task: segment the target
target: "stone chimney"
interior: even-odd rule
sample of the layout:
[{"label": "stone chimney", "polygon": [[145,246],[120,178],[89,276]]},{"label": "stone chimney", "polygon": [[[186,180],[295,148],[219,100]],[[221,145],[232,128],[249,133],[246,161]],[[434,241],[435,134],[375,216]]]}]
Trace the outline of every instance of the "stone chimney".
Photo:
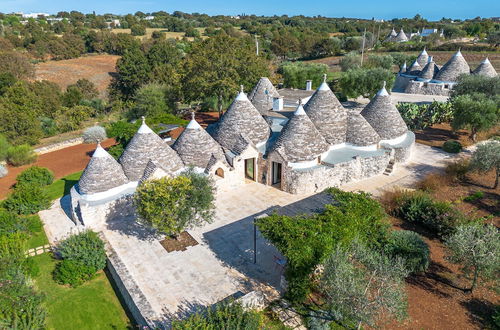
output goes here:
[{"label": "stone chimney", "polygon": [[283,97],[279,96],[281,97],[274,97],[273,100],[273,105],[272,110],[275,111],[282,111],[283,109],[284,104]]},{"label": "stone chimney", "polygon": [[306,91],[311,91],[312,89],[312,80],[306,80]]}]

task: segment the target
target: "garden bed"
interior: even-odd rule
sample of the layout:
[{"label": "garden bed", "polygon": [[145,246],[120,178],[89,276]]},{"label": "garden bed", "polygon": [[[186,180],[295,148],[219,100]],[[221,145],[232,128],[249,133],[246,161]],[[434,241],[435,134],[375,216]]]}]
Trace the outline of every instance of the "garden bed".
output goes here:
[{"label": "garden bed", "polygon": [[185,232],[180,233],[178,237],[176,238],[165,238],[164,240],[160,241],[160,244],[164,247],[167,252],[180,251],[185,251],[188,247],[195,246],[199,244],[188,232],[184,231]]}]

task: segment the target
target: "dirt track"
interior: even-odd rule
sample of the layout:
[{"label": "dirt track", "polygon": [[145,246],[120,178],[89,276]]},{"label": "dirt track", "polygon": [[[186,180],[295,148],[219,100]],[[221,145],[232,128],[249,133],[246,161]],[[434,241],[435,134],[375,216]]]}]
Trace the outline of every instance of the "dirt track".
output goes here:
[{"label": "dirt track", "polygon": [[[80,145],[73,146],[52,152],[40,155],[35,163],[19,167],[8,166],[9,174],[5,177],[0,179],[0,199],[6,198],[11,186],[15,183],[15,179],[18,174],[27,168],[34,165],[45,167],[53,171],[56,178],[57,179],[76,172],[83,170],[87,164],[93,151],[95,148],[95,144],[78,144]],[[116,143],[113,139],[108,139],[102,142],[102,147],[108,147]]]}]

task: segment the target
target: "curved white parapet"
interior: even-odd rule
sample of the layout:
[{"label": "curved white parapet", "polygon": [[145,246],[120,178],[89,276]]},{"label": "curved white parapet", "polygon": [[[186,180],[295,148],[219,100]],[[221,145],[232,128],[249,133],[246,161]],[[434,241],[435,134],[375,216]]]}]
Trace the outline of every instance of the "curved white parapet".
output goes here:
[{"label": "curved white parapet", "polygon": [[380,141],[380,145],[381,147],[390,148],[402,148],[407,147],[413,144],[415,140],[415,136],[413,132],[411,131],[407,131],[406,133],[398,137],[393,139],[383,140]]},{"label": "curved white parapet", "polygon": [[[110,189],[106,191],[92,194],[80,194],[75,188],[75,191],[78,197],[79,201],[86,202],[89,204],[98,204],[103,203],[117,199],[125,195],[132,194],[136,189],[138,184],[137,180],[133,182],[129,182],[123,185]],[[71,188],[74,189],[75,187]]]}]

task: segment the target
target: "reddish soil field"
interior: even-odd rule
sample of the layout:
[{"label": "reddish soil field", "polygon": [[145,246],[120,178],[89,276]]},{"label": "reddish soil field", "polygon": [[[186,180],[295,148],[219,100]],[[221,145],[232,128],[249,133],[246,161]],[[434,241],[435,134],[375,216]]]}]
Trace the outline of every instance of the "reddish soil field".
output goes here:
[{"label": "reddish soil field", "polygon": [[[481,285],[472,294],[464,292],[461,288],[470,287],[470,281],[464,278],[456,265],[449,263],[445,258],[445,250],[441,241],[429,231],[419,226],[393,218],[393,224],[396,229],[412,230],[418,232],[429,245],[431,253],[431,264],[428,271],[424,274],[411,276],[407,281],[407,292],[409,304],[409,319],[401,324],[392,323],[386,328],[397,329],[479,329],[488,328],[491,324],[490,317],[496,304],[500,304],[500,298],[493,290],[486,285]],[[462,182],[454,182],[441,175],[432,175],[426,180],[433,180],[436,187],[432,194],[436,199],[453,202],[455,207],[471,217],[483,217],[489,215],[495,215],[487,221],[500,226],[500,188],[492,189],[495,173],[491,171],[485,174],[468,173]],[[462,199],[479,191],[483,192],[483,197],[477,200],[468,202]]]},{"label": "reddish soil field", "polygon": [[[461,130],[454,132],[449,124],[445,123],[434,125],[423,130],[415,130],[416,142],[427,145],[437,147],[441,147],[445,141],[450,140],[457,140],[464,146],[468,146],[473,144],[473,142],[469,137],[470,133],[466,130]],[[484,140],[491,136],[500,134],[500,126],[497,126],[488,131],[479,133],[477,137],[478,141]]]},{"label": "reddish soil field", "polygon": [[95,84],[99,92],[101,97],[106,97],[108,85],[110,84],[112,77],[116,72],[115,68],[116,62],[120,57],[116,55],[89,55],[82,57],[73,59],[57,61],[49,61],[40,63],[36,65],[36,73],[35,75],[37,80],[47,80],[56,83],[64,90],[69,85],[76,83],[77,80],[84,78],[89,80]]},{"label": "reddish soil field", "polygon": [[[9,166],[9,172],[7,176],[0,179],[0,200],[6,197],[12,185],[16,183],[15,179],[18,174],[27,168],[34,165],[48,168],[53,171],[56,178],[57,179],[84,169],[90,159],[91,155],[95,148],[95,144],[78,144],[80,145],[73,146],[52,152],[40,155],[35,163],[18,167]],[[108,147],[117,143],[112,139],[108,139],[102,142],[102,147]]]}]

